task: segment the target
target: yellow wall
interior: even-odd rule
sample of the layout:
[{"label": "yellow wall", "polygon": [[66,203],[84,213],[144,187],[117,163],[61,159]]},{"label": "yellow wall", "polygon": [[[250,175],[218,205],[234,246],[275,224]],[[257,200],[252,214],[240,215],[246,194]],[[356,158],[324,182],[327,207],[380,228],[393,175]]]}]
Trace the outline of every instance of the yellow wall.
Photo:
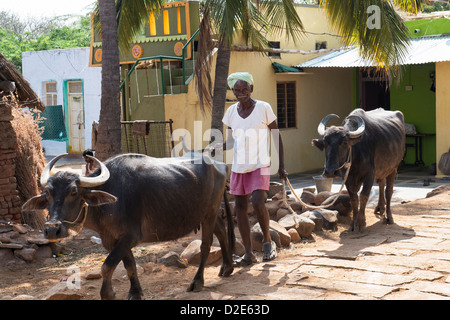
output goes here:
[{"label": "yellow wall", "polygon": [[[307,70],[306,74],[275,74],[271,62],[276,62],[290,66],[315,58],[318,54],[281,54],[281,59],[270,58],[266,53],[232,51],[230,64],[229,73],[245,71],[250,72],[254,79],[254,90],[252,95],[254,99],[266,101],[271,105],[275,113],[277,112],[276,85],[277,81],[296,81],[297,119],[297,127],[293,128],[280,130],[285,149],[285,166],[289,173],[302,172],[322,168],[324,161],[324,154],[311,146],[311,140],[317,137],[317,127],[321,119],[328,113],[336,113],[343,118],[353,109],[352,100],[352,69],[322,69],[318,68]],[[185,128],[191,133],[191,143],[194,135],[194,121],[202,121],[202,127],[203,133],[210,128],[211,115],[209,111],[205,116],[200,110],[194,81],[190,81],[188,94],[170,95],[165,95],[165,105],[166,119],[174,119],[174,129]],[[285,41],[282,35],[269,40],[280,40],[282,49],[314,50],[316,41],[327,41],[328,48],[337,48],[342,46],[339,42],[339,38],[329,35],[331,29],[323,11],[317,7],[300,5],[296,7],[304,25],[306,31],[316,33],[327,33],[327,35],[315,35],[307,32],[303,39],[297,44]],[[278,153],[272,152],[272,174],[276,174],[278,167]],[[231,90],[227,91],[227,99],[234,100],[235,98]],[[212,57],[213,80],[216,55]],[[203,146],[192,146],[197,149],[207,145],[207,141],[203,141]],[[233,155],[229,153],[226,156],[227,163]],[[226,102],[227,109],[234,102]]]},{"label": "yellow wall", "polygon": [[[436,160],[438,164],[442,154],[448,152],[450,147],[450,127],[448,124],[450,117],[450,62],[437,62],[436,65]],[[437,176],[441,176],[444,174],[437,168]]]}]

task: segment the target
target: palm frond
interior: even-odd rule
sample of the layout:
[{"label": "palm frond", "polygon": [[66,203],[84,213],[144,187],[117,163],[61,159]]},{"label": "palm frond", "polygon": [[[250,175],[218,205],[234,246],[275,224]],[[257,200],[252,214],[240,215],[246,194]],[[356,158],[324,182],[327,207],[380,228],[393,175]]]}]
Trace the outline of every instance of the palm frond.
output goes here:
[{"label": "palm frond", "polygon": [[165,0],[116,0],[117,21],[118,25],[119,48],[122,52],[129,49],[130,46],[136,36],[141,34],[144,26],[149,19],[149,12],[158,12],[160,7],[164,4]]},{"label": "palm frond", "polygon": [[[116,0],[116,16],[118,27],[119,48],[121,52],[128,50],[135,37],[140,34],[146,22],[148,22],[150,12],[158,12],[160,7],[166,2],[163,0]],[[100,30],[100,25],[98,3],[97,1],[93,9],[94,15],[94,26]]]},{"label": "palm frond", "polygon": [[[388,69],[401,63],[407,51],[409,44],[409,33],[407,28],[400,17],[395,10],[391,2],[386,0],[354,0],[350,1],[328,0],[321,0],[320,5],[325,8],[332,24],[336,31],[340,34],[345,45],[357,45],[362,57],[376,62],[378,66],[383,67]],[[371,26],[370,24],[374,16],[372,15],[379,14],[379,26]],[[372,11],[371,8],[376,8],[380,11]]]}]

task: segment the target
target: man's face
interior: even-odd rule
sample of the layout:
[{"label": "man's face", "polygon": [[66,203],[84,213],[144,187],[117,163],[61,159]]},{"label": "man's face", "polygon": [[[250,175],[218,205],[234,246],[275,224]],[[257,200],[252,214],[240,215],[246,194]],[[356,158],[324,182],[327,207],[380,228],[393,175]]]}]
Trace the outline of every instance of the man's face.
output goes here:
[{"label": "man's face", "polygon": [[233,92],[239,102],[246,102],[250,100],[252,91],[253,91],[253,85],[249,85],[246,81],[238,80],[235,84],[233,88]]}]

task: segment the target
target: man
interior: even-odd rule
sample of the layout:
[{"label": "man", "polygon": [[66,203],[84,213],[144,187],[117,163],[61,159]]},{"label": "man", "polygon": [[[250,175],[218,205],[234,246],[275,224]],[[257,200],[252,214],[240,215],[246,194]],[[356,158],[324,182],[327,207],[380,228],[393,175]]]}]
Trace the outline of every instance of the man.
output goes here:
[{"label": "man", "polygon": [[[270,180],[270,145],[269,132],[278,129],[275,116],[270,105],[266,102],[252,99],[251,95],[253,91],[253,77],[246,72],[232,73],[227,79],[228,85],[232,90],[238,101],[227,109],[222,121],[227,127],[227,136],[234,141],[232,147],[228,140],[223,146],[224,150],[234,147],[234,153],[230,183],[230,193],[235,195],[235,207],[238,225],[246,253],[235,263],[239,266],[249,265],[257,261],[252,249],[249,220],[247,215],[248,197],[251,193],[251,201],[261,227],[264,238],[263,243],[263,261],[274,260],[277,254],[275,244],[271,239],[269,229],[269,214],[265,206]],[[279,168],[278,172],[281,179],[285,179],[287,175],[284,165],[283,144],[279,134]]]},{"label": "man", "polygon": [[88,175],[94,171],[96,166],[95,161],[88,157],[89,156],[93,157],[94,155],[92,150],[91,149],[87,149],[83,151],[82,155],[86,163],[85,167],[83,168],[84,174],[85,175],[87,176]]}]

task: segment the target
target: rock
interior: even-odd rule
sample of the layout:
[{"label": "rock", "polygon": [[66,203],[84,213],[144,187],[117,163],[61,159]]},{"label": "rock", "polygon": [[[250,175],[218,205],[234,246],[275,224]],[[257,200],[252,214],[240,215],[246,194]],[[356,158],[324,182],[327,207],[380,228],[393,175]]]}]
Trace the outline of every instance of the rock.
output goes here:
[{"label": "rock", "polygon": [[79,292],[79,290],[75,288],[77,286],[71,286],[67,284],[70,284],[64,281],[65,282],[60,282],[54,286],[45,293],[43,295],[41,299],[44,300],[81,300],[82,296]]},{"label": "rock", "polygon": [[[189,264],[199,264],[200,262],[201,254],[200,252],[201,240],[194,240],[187,246],[180,256],[182,260],[186,259]],[[211,264],[219,260],[222,256],[221,249],[217,247],[211,246],[210,252],[208,256],[206,264]]]},{"label": "rock", "polygon": [[23,245],[18,243],[0,243],[0,249],[4,248],[5,249],[22,249],[23,247]]},{"label": "rock", "polygon": [[235,243],[235,247],[234,254],[240,257],[245,254],[245,248],[241,241],[237,239],[236,239]]},{"label": "rock", "polygon": [[19,258],[20,258],[25,261],[30,262],[34,260],[36,254],[36,250],[32,248],[21,248],[23,249],[16,250],[14,251],[14,255]]},{"label": "rock", "polygon": [[176,252],[170,251],[161,258],[158,261],[166,266],[175,266],[181,268],[185,268],[188,266],[188,262],[186,260],[182,260],[179,255]]},{"label": "rock", "polygon": [[306,203],[310,204],[314,204],[315,202],[315,196],[314,192],[313,192],[303,189],[303,191],[300,197],[301,200]]},{"label": "rock", "polygon": [[253,230],[250,234],[251,241],[253,250],[258,252],[262,252],[262,244],[264,240],[264,238],[262,232],[254,231]]},{"label": "rock", "polygon": [[299,225],[298,226],[296,229],[301,238],[307,238],[311,236],[313,231],[314,231],[315,225],[315,223],[310,219],[302,217],[300,217]]},{"label": "rock", "polygon": [[[301,237],[303,238],[311,236],[312,232],[313,231],[315,227],[315,222],[310,219],[306,217],[296,214],[289,214],[278,221],[279,224],[288,230],[288,229],[293,228],[295,228]],[[298,225],[297,229],[295,226],[294,215],[296,220],[298,224]]]},{"label": "rock", "polygon": [[282,191],[281,191],[277,193],[273,196],[270,198],[274,201],[275,200],[283,200],[284,196]]},{"label": "rock", "polygon": [[36,259],[44,259],[51,258],[53,254],[51,249],[50,246],[46,245],[45,245],[38,247],[38,249],[36,251]]},{"label": "rock", "polygon": [[276,194],[283,191],[283,187],[282,183],[276,182],[270,182],[268,194],[268,198],[270,199],[271,198]]},{"label": "rock", "polygon": [[65,249],[65,245],[61,243],[57,242],[51,242],[49,245],[52,250],[53,254],[57,256],[63,253]]},{"label": "rock", "polygon": [[42,237],[43,238],[29,238],[27,239],[28,243],[32,244],[41,245],[45,245],[50,243],[50,241],[49,240]]},{"label": "rock", "polygon": [[289,210],[284,208],[279,208],[281,209],[278,209],[274,218],[274,220],[278,221],[285,216],[291,213],[290,212]]},{"label": "rock", "polygon": [[282,201],[280,200],[273,200],[265,203],[265,206],[268,212],[270,217],[276,217],[277,212],[280,207],[282,203]]},{"label": "rock", "polygon": [[10,249],[0,248],[0,265],[4,265],[8,263],[10,260],[14,259],[14,257],[13,250]]},{"label": "rock", "polygon": [[[278,247],[283,246],[289,246],[291,240],[289,234],[288,234],[286,229],[278,223],[276,221],[270,220],[269,223],[269,227],[270,233],[272,240],[276,243]],[[259,232],[262,236],[262,231],[259,222],[252,227],[251,231],[254,232]],[[262,239],[261,241],[261,246],[262,244]]]},{"label": "rock", "polygon": [[[334,210],[338,211],[339,214],[343,216],[348,216],[349,214],[352,210],[350,200],[350,196],[346,193],[343,192],[338,198],[333,205],[327,208],[329,210]],[[334,200],[334,195],[332,195],[322,203],[322,205],[326,205],[333,202]]]},{"label": "rock", "polygon": [[333,195],[333,193],[328,191],[323,191],[319,193],[315,196],[315,200],[314,202],[316,206],[319,206],[332,195]]},{"label": "rock", "polygon": [[28,232],[28,231],[26,226],[21,224],[13,224],[12,226],[14,230],[15,231],[21,234],[24,234]]},{"label": "rock", "polygon": [[312,211],[307,211],[301,214],[301,216],[312,220],[315,224],[314,232],[315,231],[321,231],[323,227],[324,222],[323,221],[323,217],[318,213],[314,210]]},{"label": "rock", "polygon": [[296,228],[292,228],[287,231],[291,238],[291,241],[295,243],[300,241],[301,239],[300,235],[298,233],[295,229]]},{"label": "rock", "polygon": [[[252,249],[255,251],[262,252],[262,246],[264,241],[264,237],[262,232],[260,231],[251,231],[250,236],[251,237]],[[274,241],[277,247],[281,247],[280,238],[279,234],[274,230],[270,228],[270,236],[272,241]]]},{"label": "rock", "polygon": [[324,223],[323,224],[323,228],[327,230],[333,230],[333,231],[337,230],[337,224],[338,220],[337,217],[338,211],[333,210],[321,209],[317,209],[313,211],[315,211],[321,214],[323,218]]},{"label": "rock", "polygon": [[102,270],[93,270],[85,273],[85,279],[88,280],[98,279],[102,278],[101,271]]}]

